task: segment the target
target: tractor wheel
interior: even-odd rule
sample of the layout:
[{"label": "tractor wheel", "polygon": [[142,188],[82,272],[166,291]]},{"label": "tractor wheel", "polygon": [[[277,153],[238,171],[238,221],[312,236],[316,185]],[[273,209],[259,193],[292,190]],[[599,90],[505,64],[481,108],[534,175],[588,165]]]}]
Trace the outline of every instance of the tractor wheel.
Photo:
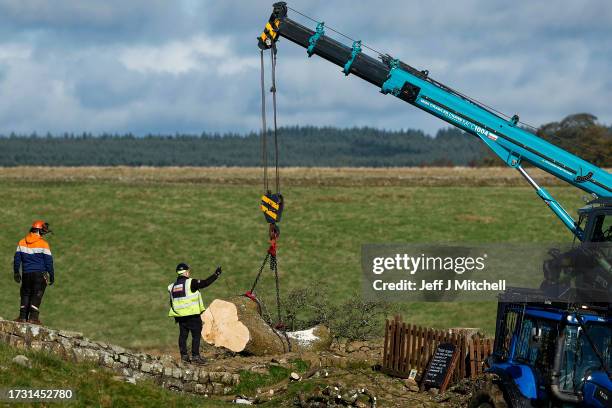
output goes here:
[{"label": "tractor wheel", "polygon": [[496,384],[491,383],[487,383],[480,391],[477,391],[471,399],[469,404],[469,408],[509,408],[509,406],[506,402],[502,391],[500,387]]}]

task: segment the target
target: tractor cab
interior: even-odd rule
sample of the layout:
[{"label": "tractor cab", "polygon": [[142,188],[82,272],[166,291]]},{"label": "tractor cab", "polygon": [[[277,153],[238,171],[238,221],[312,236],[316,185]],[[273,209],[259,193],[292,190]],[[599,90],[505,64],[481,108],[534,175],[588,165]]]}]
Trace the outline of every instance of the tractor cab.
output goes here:
[{"label": "tractor cab", "polygon": [[[488,372],[495,375],[496,383],[484,388],[471,407],[490,407],[505,406],[495,402],[503,400],[506,406],[517,407],[537,406],[545,402],[545,406],[559,407],[572,406],[605,408],[612,406],[612,375],[610,371],[612,364],[612,318],[609,305],[570,304],[565,302],[558,302],[543,295],[541,291],[528,289],[511,288],[499,297],[494,353],[488,362]],[[501,394],[496,396],[494,390]]]}]

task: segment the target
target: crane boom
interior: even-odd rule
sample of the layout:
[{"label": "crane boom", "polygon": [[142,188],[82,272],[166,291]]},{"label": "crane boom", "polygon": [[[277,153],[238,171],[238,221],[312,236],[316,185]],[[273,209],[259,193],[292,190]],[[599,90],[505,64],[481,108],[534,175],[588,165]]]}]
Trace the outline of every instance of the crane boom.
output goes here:
[{"label": "crane boom", "polygon": [[393,95],[479,138],[507,165],[518,170],[540,197],[575,236],[582,241],[585,234],[572,217],[552,196],[549,192],[534,181],[523,167],[524,161],[597,197],[612,198],[612,174],[552,144],[518,126],[518,115],[508,120],[479,103],[441,83],[430,78],[427,70],[421,71],[388,55],[381,55],[378,60],[362,52],[360,41],[355,41],[351,48],[326,35],[324,23],[318,23],[316,29],[312,30],[287,17],[288,8],[285,2],[274,3],[272,15],[259,39],[259,48],[264,49],[275,48],[279,38],[283,37],[307,49],[308,56],[317,55],[343,68],[344,75],[352,74],[380,88],[382,93]]}]

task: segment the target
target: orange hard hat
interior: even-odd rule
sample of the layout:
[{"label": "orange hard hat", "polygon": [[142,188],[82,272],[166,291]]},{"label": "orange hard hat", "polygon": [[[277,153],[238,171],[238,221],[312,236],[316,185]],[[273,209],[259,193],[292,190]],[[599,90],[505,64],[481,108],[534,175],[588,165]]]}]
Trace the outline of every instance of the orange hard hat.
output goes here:
[{"label": "orange hard hat", "polygon": [[44,235],[50,232],[48,223],[42,220],[37,220],[33,222],[31,229],[35,229],[39,231],[42,235]]},{"label": "orange hard hat", "polygon": [[45,223],[48,227],[48,225],[45,221],[41,220],[38,220],[34,221],[31,227],[32,228],[38,229],[42,229],[45,227]]}]

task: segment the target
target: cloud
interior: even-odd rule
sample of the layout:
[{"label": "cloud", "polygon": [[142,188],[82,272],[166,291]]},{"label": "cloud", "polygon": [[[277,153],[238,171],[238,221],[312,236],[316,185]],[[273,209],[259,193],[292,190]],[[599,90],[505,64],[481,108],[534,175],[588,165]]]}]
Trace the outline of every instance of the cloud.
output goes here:
[{"label": "cloud", "polygon": [[32,49],[26,44],[10,43],[7,43],[0,45],[0,62],[6,64],[12,61],[21,60],[26,60],[30,58],[32,53]]},{"label": "cloud", "polygon": [[49,28],[56,30],[80,28],[86,28],[91,31],[106,28],[116,28],[122,26],[131,26],[136,27],[145,23],[145,25],[177,15],[175,3],[162,0],[132,0],[128,1],[114,0],[97,1],[93,0],[74,1],[68,0],[3,0],[0,4],[0,13],[4,23],[29,29]]},{"label": "cloud", "polygon": [[151,72],[165,72],[175,74],[179,74],[196,69],[204,69],[207,59],[217,59],[229,56],[227,39],[218,40],[214,41],[202,36],[197,36],[184,41],[174,41],[157,46],[145,46],[129,47],[125,49],[120,53],[119,60],[129,69],[144,73]]},{"label": "cloud", "polygon": [[[0,2],[0,132],[132,132],[136,134],[215,131],[248,131],[259,129],[259,55],[255,41],[270,13],[272,2],[214,1],[178,0],[82,1],[7,0]],[[440,1],[432,4],[389,1],[382,10],[379,3],[339,0],[334,2],[295,0],[290,5],[418,68],[429,69],[433,77],[507,113],[519,113],[524,120],[537,125],[576,112],[591,112],[607,123],[612,123],[612,114],[608,106],[612,91],[609,67],[612,60],[612,2],[567,0],[554,3],[523,0],[506,4],[484,0]],[[281,39],[278,58],[279,124],[288,125],[376,126],[390,129],[421,128],[431,133],[447,125],[391,96],[381,95],[376,88],[352,76],[345,78],[338,67],[316,57],[307,59],[304,49]],[[315,24],[294,13],[290,15],[311,28]]]}]

